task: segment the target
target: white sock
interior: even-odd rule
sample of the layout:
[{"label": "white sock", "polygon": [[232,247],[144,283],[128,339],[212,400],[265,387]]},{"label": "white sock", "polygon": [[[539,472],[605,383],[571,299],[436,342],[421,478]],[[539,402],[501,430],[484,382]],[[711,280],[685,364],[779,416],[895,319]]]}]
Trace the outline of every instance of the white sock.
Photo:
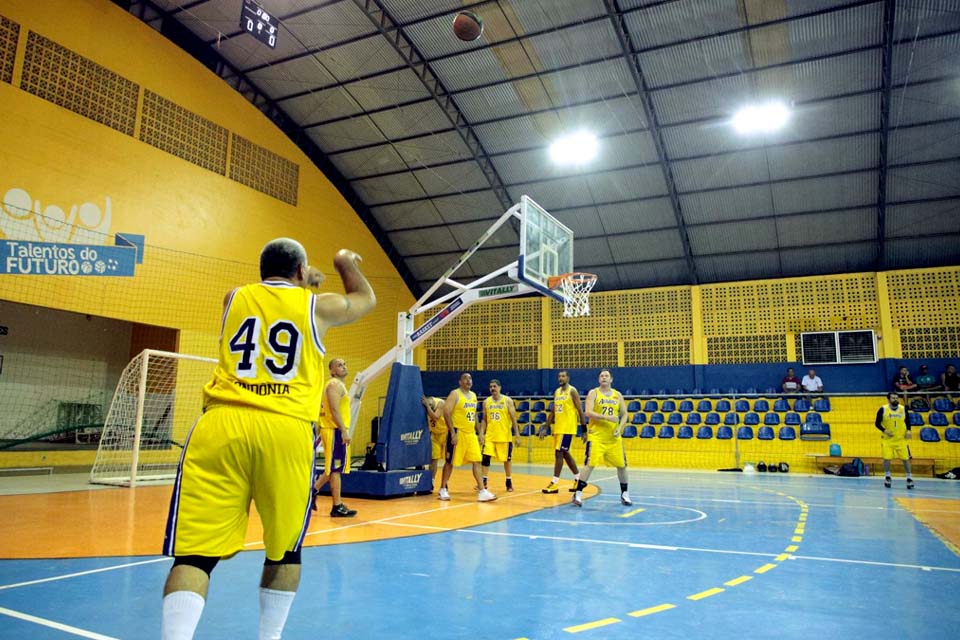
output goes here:
[{"label": "white sock", "polygon": [[574,474],[573,478],[575,482],[579,482],[580,478],[580,474],[578,473],[576,474]]},{"label": "white sock", "polygon": [[191,640],[200,619],[205,603],[204,598],[197,593],[190,591],[177,591],[166,595],[163,599],[162,609],[161,636],[162,640]]},{"label": "white sock", "polygon": [[575,497],[579,500],[582,499],[582,492],[581,490],[577,490],[575,493]]},{"label": "white sock", "polygon": [[557,483],[559,482],[559,477],[557,476],[553,476],[552,479],[552,483],[556,484]]},{"label": "white sock", "polygon": [[260,588],[260,613],[259,640],[280,640],[287,617],[296,592]]}]

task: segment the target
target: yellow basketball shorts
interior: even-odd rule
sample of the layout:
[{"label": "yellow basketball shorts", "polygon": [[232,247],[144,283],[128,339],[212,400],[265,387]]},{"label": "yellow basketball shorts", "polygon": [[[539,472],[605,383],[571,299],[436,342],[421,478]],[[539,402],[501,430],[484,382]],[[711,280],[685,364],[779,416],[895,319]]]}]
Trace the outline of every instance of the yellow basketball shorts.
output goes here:
[{"label": "yellow basketball shorts", "polygon": [[463,430],[458,430],[457,435],[457,442],[454,447],[452,440],[448,438],[446,462],[455,466],[460,466],[467,462],[482,462],[482,456],[477,433]]},{"label": "yellow basketball shorts", "polygon": [[348,462],[347,448],[342,439],[342,435],[339,429],[334,429],[320,428],[319,430],[324,452],[324,473],[339,472],[347,475],[350,471],[350,466]]},{"label": "yellow basketball shorts", "polygon": [[163,553],[169,556],[194,555],[227,558],[243,550],[251,500],[255,503],[263,525],[263,539],[268,560],[281,560],[285,553],[300,549],[310,519],[315,451],[313,426],[310,422],[270,412],[240,407],[218,406],[205,412],[191,430],[181,456],[169,510]]},{"label": "yellow basketball shorts", "polygon": [[507,462],[512,460],[513,442],[493,442],[486,440],[483,446],[483,455],[488,456],[499,462]]},{"label": "yellow basketball shorts", "polygon": [[445,453],[447,445],[448,435],[448,431],[445,429],[441,431],[431,431],[431,460],[445,459]]},{"label": "yellow basketball shorts", "polygon": [[902,439],[893,439],[881,438],[882,455],[883,459],[890,460],[894,459],[907,460],[910,458],[907,442]]},{"label": "yellow basketball shorts", "polygon": [[597,467],[602,465],[619,468],[627,466],[626,458],[621,437],[612,438],[596,439],[589,437],[586,447],[585,466]]}]

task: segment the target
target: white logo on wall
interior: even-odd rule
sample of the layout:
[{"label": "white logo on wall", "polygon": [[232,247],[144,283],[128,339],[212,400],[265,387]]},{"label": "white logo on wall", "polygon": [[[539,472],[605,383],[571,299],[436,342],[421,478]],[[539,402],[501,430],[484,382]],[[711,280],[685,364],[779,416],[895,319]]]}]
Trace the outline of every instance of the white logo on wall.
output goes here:
[{"label": "white logo on wall", "polygon": [[105,196],[103,209],[97,204],[89,202],[74,204],[66,211],[60,205],[51,203],[44,205],[40,199],[34,200],[26,190],[19,188],[12,188],[7,191],[3,198],[3,216],[0,216],[0,230],[9,239],[59,243],[92,244],[102,245],[106,244],[112,220],[112,208],[110,196]]}]

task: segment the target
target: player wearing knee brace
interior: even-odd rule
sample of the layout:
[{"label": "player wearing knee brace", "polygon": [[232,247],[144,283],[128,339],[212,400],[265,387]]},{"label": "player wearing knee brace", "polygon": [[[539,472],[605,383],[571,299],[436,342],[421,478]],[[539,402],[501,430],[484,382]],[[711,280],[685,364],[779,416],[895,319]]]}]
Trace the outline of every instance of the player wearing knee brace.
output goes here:
[{"label": "player wearing knee brace", "polygon": [[500,380],[493,379],[489,384],[490,396],[483,401],[483,419],[480,426],[480,438],[483,442],[482,461],[483,488],[487,489],[489,468],[492,458],[503,463],[506,477],[506,492],[513,492],[512,475],[512,454],[514,445],[519,445],[519,429],[513,399],[501,394]]}]

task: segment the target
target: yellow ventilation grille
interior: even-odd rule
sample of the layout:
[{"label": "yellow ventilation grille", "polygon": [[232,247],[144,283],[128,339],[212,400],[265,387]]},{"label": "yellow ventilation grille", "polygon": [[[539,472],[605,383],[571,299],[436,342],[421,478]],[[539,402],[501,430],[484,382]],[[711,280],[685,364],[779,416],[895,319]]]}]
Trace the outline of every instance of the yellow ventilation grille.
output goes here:
[{"label": "yellow ventilation grille", "polygon": [[[427,340],[427,349],[443,347],[457,348],[466,345],[488,348],[495,347],[538,346],[541,341],[541,298],[524,298],[511,300],[479,303],[469,308]],[[421,314],[418,318],[418,326],[426,319]]]},{"label": "yellow ventilation grille", "polygon": [[690,339],[670,339],[668,340],[651,340],[628,342],[624,342],[624,367],[690,365]]},{"label": "yellow ventilation grille", "polygon": [[36,33],[30,32],[28,36],[21,86],[23,90],[128,135],[133,135],[137,109],[138,85]]},{"label": "yellow ventilation grille", "polygon": [[905,328],[900,330],[902,354],[903,358],[956,358],[960,352],[960,325],[950,327],[920,328]]},{"label": "yellow ventilation grille", "polygon": [[535,346],[516,346],[512,347],[492,347],[484,349],[484,370],[523,369],[537,369],[539,365],[539,349]]},{"label": "yellow ventilation grille", "polygon": [[427,349],[427,370],[434,371],[475,371],[478,365],[477,350],[468,348],[450,349]]},{"label": "yellow ventilation grille", "polygon": [[555,368],[585,368],[600,369],[616,367],[618,362],[617,351],[617,343],[611,342],[603,342],[601,343],[594,343],[554,344],[553,349],[553,360]]},{"label": "yellow ventilation grille", "polygon": [[551,303],[551,318],[553,339],[558,342],[628,341],[673,338],[691,339],[693,332],[691,310],[691,295],[689,286],[648,290],[632,290],[592,294],[590,300],[591,316],[573,319],[562,318],[563,306]]},{"label": "yellow ventilation grille", "polygon": [[223,175],[226,173],[227,146],[229,134],[228,130],[146,89],[144,96],[140,135],[140,140],[199,166]]},{"label": "yellow ventilation grille", "polygon": [[234,134],[230,167],[230,177],[234,180],[287,203],[293,205],[297,205],[299,180],[299,166],[287,159],[247,140]]},{"label": "yellow ventilation grille", "polygon": [[711,337],[707,339],[708,360],[709,364],[720,364],[785,362],[787,358],[786,340],[783,335],[757,335],[749,336]]},{"label": "yellow ventilation grille", "polygon": [[949,268],[940,270],[930,270],[889,273],[887,279],[893,325],[899,327],[951,327],[960,326],[960,268]]},{"label": "yellow ventilation grille", "polygon": [[17,46],[20,28],[18,24],[4,17],[0,16],[0,81],[10,83],[12,79]]}]

